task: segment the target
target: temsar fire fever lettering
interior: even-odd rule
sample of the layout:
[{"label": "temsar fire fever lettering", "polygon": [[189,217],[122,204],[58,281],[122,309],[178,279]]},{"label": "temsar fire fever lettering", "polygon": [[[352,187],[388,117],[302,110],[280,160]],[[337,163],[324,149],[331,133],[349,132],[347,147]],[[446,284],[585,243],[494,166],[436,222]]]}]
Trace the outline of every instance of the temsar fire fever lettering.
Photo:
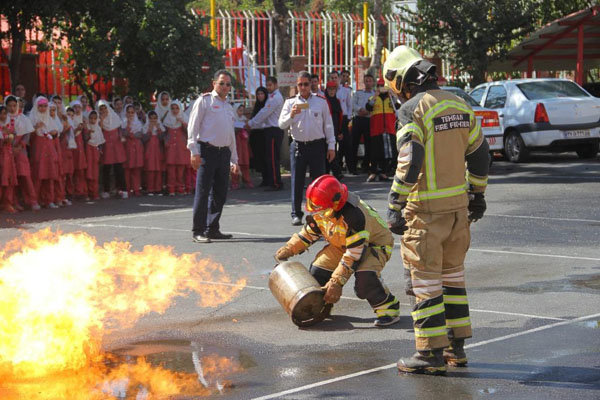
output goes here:
[{"label": "temsar fire fever lettering", "polygon": [[438,132],[450,130],[454,129],[465,128],[470,129],[470,121],[469,114],[464,114],[453,114],[442,116],[437,117],[433,119],[434,125],[434,132]]}]

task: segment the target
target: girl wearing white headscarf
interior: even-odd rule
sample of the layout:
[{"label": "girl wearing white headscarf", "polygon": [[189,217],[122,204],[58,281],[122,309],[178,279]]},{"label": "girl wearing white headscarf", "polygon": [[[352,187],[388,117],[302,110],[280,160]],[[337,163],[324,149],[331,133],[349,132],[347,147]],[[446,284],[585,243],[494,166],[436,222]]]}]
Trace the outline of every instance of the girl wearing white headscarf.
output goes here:
[{"label": "girl wearing white headscarf", "polygon": [[164,127],[160,122],[156,112],[150,111],[147,116],[147,121],[143,128],[143,137],[146,144],[145,149],[144,168],[146,175],[147,190],[149,195],[159,194],[162,190],[162,176],[164,157],[162,151],[161,141],[164,131]]},{"label": "girl wearing white headscarf", "polygon": [[11,95],[5,98],[4,103],[7,109],[11,127],[14,131],[15,137],[13,145],[13,152],[19,184],[17,188],[20,192],[26,206],[34,210],[39,210],[40,208],[31,175],[30,161],[28,156],[27,147],[34,129],[30,119],[26,116],[20,113],[18,109],[18,103],[16,97]]},{"label": "girl wearing white headscarf", "polygon": [[86,152],[83,136],[84,125],[85,121],[82,111],[82,105],[78,99],[70,103],[70,107],[75,111],[71,120],[71,124],[73,131],[73,137],[74,145],[72,149],[73,165],[74,170],[73,175],[74,195],[81,197],[87,197],[86,171],[87,167]]},{"label": "girl wearing white headscarf", "polygon": [[6,107],[0,104],[0,196],[1,206],[4,211],[11,213],[17,213],[13,203],[15,189],[18,184],[18,180],[14,160],[12,143],[15,137],[14,130],[11,126]]},{"label": "girl wearing white headscarf", "polygon": [[58,153],[53,142],[57,140],[58,131],[63,129],[56,124],[53,117],[50,116],[49,107],[49,102],[45,97],[41,96],[35,100],[29,116],[32,124],[35,130],[35,136],[32,145],[32,180],[40,203],[50,208],[57,208],[55,190],[55,183],[59,181]]},{"label": "girl wearing white headscarf", "polygon": [[125,107],[125,113],[126,117],[123,121],[121,126],[122,134],[126,139],[125,145],[126,157],[126,161],[124,165],[125,171],[125,177],[127,189],[130,195],[141,196],[141,173],[144,166],[144,147],[141,140],[142,132],[143,127],[137,116],[134,106],[130,104]]},{"label": "girl wearing white headscarf", "polygon": [[125,150],[120,133],[120,129],[122,121],[106,100],[100,100],[97,105],[97,110],[100,120],[99,124],[103,132],[105,141],[104,148],[102,155],[103,167],[102,171],[103,177],[104,191],[100,197],[108,198],[111,187],[111,183],[110,178],[112,169],[114,171],[115,181],[117,189],[121,198],[128,198],[123,167],[126,157]]},{"label": "girl wearing white headscarf", "polygon": [[[69,135],[70,126],[68,122],[66,114],[60,115],[58,109],[60,108],[58,104],[50,102],[48,107],[49,115],[53,120],[57,128],[57,132],[54,136],[52,143],[58,157],[58,171],[59,179],[54,184],[54,189],[55,199],[54,203],[58,206],[71,205],[70,201],[66,199],[65,180],[65,170],[64,165],[66,160],[66,164],[72,163],[72,159],[66,158],[63,157],[63,144],[62,142],[64,135]],[[67,171],[71,166],[72,165],[67,165]],[[70,157],[70,154],[65,155]]]},{"label": "girl wearing white headscarf", "polygon": [[181,194],[185,194],[185,183],[184,179],[185,167],[190,164],[190,152],[187,146],[187,133],[188,117],[184,114],[182,103],[175,99],[170,106],[170,110],[163,123],[167,131],[165,142],[165,159],[167,171],[167,186],[169,195],[174,196],[176,191]]},{"label": "girl wearing white headscarf", "polygon": [[159,122],[163,123],[166,117],[170,111],[171,97],[167,91],[163,91],[159,93],[154,111],[158,114]]},{"label": "girl wearing white headscarf", "polygon": [[245,127],[247,120],[245,114],[245,108],[242,104],[238,103],[233,106],[234,110],[234,125],[236,141],[236,146],[238,157],[238,164],[240,168],[240,175],[233,174],[231,178],[231,188],[235,190],[240,187],[240,178],[243,180],[245,187],[250,188],[254,187],[250,177],[249,164],[250,157],[249,138],[249,134]]},{"label": "girl wearing white headscarf", "polygon": [[99,199],[99,182],[100,150],[100,146],[105,143],[104,136],[98,122],[98,113],[93,110],[88,115],[88,120],[84,134],[87,141],[85,146],[86,150],[86,159],[87,163],[86,172],[86,179],[88,195],[88,199],[95,200]]},{"label": "girl wearing white headscarf", "polygon": [[87,119],[87,118],[89,114],[93,109],[90,107],[88,97],[84,94],[81,95],[76,98],[81,103],[82,107],[82,112],[85,119]]}]

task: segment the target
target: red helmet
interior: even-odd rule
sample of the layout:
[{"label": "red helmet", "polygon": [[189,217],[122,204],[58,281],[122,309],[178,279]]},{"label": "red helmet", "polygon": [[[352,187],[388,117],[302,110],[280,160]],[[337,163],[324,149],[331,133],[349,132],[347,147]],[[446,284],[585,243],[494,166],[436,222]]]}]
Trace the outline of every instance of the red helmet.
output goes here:
[{"label": "red helmet", "polygon": [[348,199],[348,191],[346,185],[342,184],[332,175],[322,175],[313,181],[308,187],[306,191],[306,209],[310,212],[318,212],[327,209],[332,209],[335,211],[340,211]]}]

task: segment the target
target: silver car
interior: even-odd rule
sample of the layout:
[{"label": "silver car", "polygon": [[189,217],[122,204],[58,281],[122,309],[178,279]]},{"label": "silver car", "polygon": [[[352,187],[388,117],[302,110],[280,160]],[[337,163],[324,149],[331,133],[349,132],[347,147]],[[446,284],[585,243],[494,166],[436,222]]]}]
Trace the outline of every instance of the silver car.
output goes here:
[{"label": "silver car", "polygon": [[548,79],[519,79],[484,83],[474,88],[469,94],[481,105],[497,111],[504,130],[503,138],[505,155],[512,162],[526,162],[532,150],[540,150],[556,152],[575,151],[580,158],[594,158],[598,154],[600,143],[600,99],[594,97],[571,80],[547,78]]}]

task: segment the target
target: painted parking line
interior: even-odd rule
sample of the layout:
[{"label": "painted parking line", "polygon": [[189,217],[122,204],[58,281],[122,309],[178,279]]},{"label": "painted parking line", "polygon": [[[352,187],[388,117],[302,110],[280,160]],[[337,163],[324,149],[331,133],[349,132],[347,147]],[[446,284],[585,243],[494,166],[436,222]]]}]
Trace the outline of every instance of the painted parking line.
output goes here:
[{"label": "painted parking line", "polygon": [[[90,220],[84,220],[80,223],[70,222],[62,222],[57,225],[65,225],[78,226],[84,228],[100,228],[104,227],[108,228],[129,229],[135,229],[163,231],[184,232],[191,233],[190,229],[167,228],[163,227],[126,225],[116,224],[106,224],[87,222]],[[516,255],[552,258],[567,259],[591,261],[600,261],[600,258],[575,256],[537,253],[513,251],[475,248],[470,248],[469,251]],[[232,234],[252,237],[277,238],[282,236],[289,235],[289,233],[283,233],[280,235],[253,233],[249,232],[231,231],[226,231]],[[396,247],[400,247],[400,242],[395,242]],[[164,214],[171,214],[172,212],[165,211]]]},{"label": "painted parking line", "polygon": [[[346,380],[380,371],[396,368],[396,363],[395,363],[357,372],[303,386],[255,398],[252,400],[264,400],[276,398],[286,395],[300,392],[327,385],[333,383]],[[471,344],[465,346],[465,349],[474,348],[484,346],[489,344],[507,340],[517,337],[535,333],[553,328],[572,324],[590,319],[599,318],[600,313],[558,322],[527,330]]]},{"label": "painted parking line", "polygon": [[600,220],[570,218],[543,217],[537,216],[508,215],[507,214],[486,214],[483,216],[488,217],[513,218],[518,219],[522,219],[545,220],[554,221],[569,222],[583,222],[600,223]]}]

